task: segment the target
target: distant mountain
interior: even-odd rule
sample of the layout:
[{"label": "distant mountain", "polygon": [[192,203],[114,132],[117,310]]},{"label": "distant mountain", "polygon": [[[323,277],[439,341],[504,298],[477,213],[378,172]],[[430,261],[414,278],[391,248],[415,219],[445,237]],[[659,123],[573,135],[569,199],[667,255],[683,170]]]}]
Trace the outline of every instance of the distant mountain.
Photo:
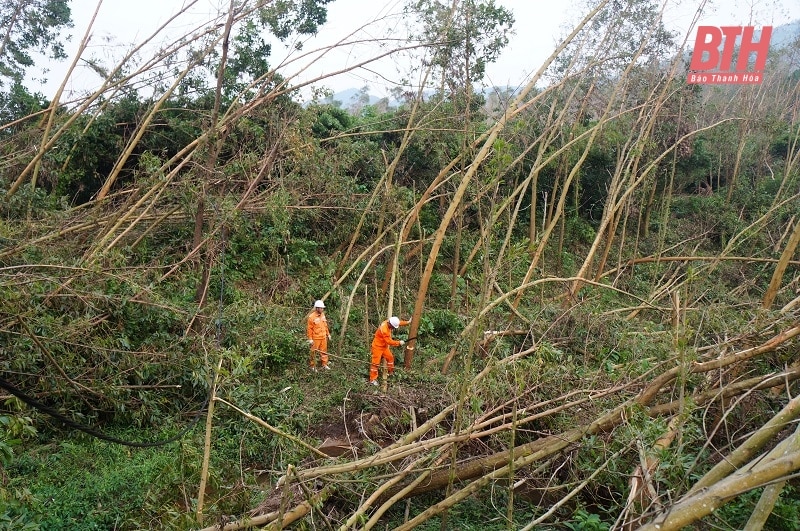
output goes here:
[{"label": "distant mountain", "polygon": [[322,100],[321,103],[335,105],[352,112],[360,110],[364,105],[381,105],[382,102],[386,109],[399,106],[399,102],[391,98],[383,97],[379,97],[368,93],[364,93],[364,89],[349,88],[335,93],[331,96]]},{"label": "distant mountain", "polygon": [[[342,107],[346,108],[355,103],[364,103],[359,101],[361,98],[361,89],[349,88],[342,91],[337,92],[330,97],[323,100],[323,103],[333,104],[333,103],[338,101]],[[375,104],[380,98],[368,94],[368,98],[369,100],[367,104]]]},{"label": "distant mountain", "polygon": [[793,22],[779,26],[773,27],[773,32],[771,37],[770,46],[779,48],[787,46],[800,37],[800,19]]},{"label": "distant mountain", "polygon": [[[379,107],[383,106],[385,110],[399,107],[402,103],[393,97],[379,97],[368,93],[364,94],[363,89],[349,88],[344,90],[337,92],[331,96],[322,100],[321,103],[335,105],[351,112],[357,111],[365,105],[375,105]],[[486,99],[487,103],[497,104],[499,100],[509,99],[514,90],[510,87],[489,87],[482,90],[482,93]],[[426,98],[432,95],[433,91],[426,91],[424,95]]]},{"label": "distant mountain", "polygon": [[[321,103],[336,105],[352,113],[357,113],[366,105],[374,105],[383,106],[382,111],[400,107],[400,102],[391,97],[380,97],[364,92],[364,89],[350,88],[337,92],[330,97],[323,99]],[[793,22],[774,27],[770,41],[770,49],[779,49],[789,45],[800,37],[800,19]],[[487,110],[491,111],[504,108],[512,97],[518,88],[508,87],[487,87],[482,92],[486,99]],[[692,53],[691,49],[684,52],[687,63]],[[756,39],[760,38],[760,31],[753,35]]]}]

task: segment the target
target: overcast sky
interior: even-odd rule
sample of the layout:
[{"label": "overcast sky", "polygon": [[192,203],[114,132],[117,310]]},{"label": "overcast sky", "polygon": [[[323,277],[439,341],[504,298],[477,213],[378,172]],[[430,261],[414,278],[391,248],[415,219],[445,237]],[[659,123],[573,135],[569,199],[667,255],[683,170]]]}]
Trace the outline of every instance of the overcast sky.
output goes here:
[{"label": "overcast sky", "polygon": [[[498,86],[517,86],[549,56],[571,21],[581,14],[573,5],[574,0],[495,0],[499,4],[512,10],[515,16],[515,34],[499,61],[487,68],[488,84]],[[171,17],[184,4],[184,0],[104,0],[95,24],[88,54],[110,59],[121,57],[126,46],[140,42]],[[328,7],[328,21],[316,37],[304,42],[303,50],[308,51],[337,42],[362,27],[367,27],[356,35],[362,37],[383,35],[384,29],[398,23],[398,17],[391,17],[402,8],[403,1],[355,0],[334,0]],[[709,0],[701,23],[713,25],[778,25],[800,19],[800,0]],[[364,69],[325,80],[319,83],[336,91],[369,85],[371,93],[380,96],[388,94],[387,87],[399,82],[406,67],[401,64],[383,64],[377,73]],[[28,83],[31,88],[51,97],[60,83],[97,6],[97,0],[70,0],[75,24],[67,51],[71,58],[61,64],[52,64],[46,85]],[[309,79],[324,72],[329,73],[374,55],[374,50],[355,47],[342,47],[300,74],[299,79]],[[229,6],[229,0],[199,0],[190,17],[180,18],[168,32],[173,36],[213,17],[221,7]],[[668,0],[665,21],[668,27],[686,34],[699,0]],[[98,76],[82,65],[67,84],[67,90],[88,90],[101,83]],[[274,66],[286,58],[298,56],[281,46],[275,46],[270,62]],[[300,66],[294,62],[281,72],[286,76],[296,73]]]}]

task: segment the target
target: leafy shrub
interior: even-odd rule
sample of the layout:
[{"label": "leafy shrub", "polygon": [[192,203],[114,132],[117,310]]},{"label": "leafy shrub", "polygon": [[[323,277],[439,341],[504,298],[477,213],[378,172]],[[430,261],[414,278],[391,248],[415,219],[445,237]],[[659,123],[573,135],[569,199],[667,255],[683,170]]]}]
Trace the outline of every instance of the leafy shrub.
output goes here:
[{"label": "leafy shrub", "polygon": [[225,344],[233,364],[243,364],[243,371],[274,369],[302,359],[306,351],[303,340],[305,331],[303,318],[294,312],[288,312],[282,307],[262,305],[254,301],[240,301],[226,308],[225,321],[228,325]]},{"label": "leafy shrub", "polygon": [[[779,531],[800,529],[800,501],[797,497],[797,490],[791,484],[787,484],[774,506],[763,528],[767,531]],[[763,489],[756,489],[738,496],[713,512],[712,519],[727,528],[738,529],[744,528],[753,511],[754,507],[762,493]]]},{"label": "leafy shrub", "polygon": [[4,200],[0,204],[0,217],[11,219],[23,219],[29,215],[36,219],[56,210],[66,209],[65,201],[57,196],[48,194],[42,188],[31,188],[30,184],[23,184],[13,196],[6,197],[7,190],[0,189],[0,194],[4,195]]},{"label": "leafy shrub", "polygon": [[578,509],[573,516],[573,521],[567,522],[565,523],[565,527],[573,531],[605,531],[610,529],[610,525],[602,521],[600,517],[596,514],[590,513],[583,509]]},{"label": "leafy shrub", "polygon": [[430,309],[422,315],[418,329],[418,334],[423,335],[434,336],[438,338],[451,337],[455,337],[463,327],[461,320],[457,314],[446,309]]},{"label": "leafy shrub", "polygon": [[569,216],[566,220],[565,232],[567,241],[584,244],[591,244],[596,235],[596,231],[592,225],[582,218],[578,216]]}]

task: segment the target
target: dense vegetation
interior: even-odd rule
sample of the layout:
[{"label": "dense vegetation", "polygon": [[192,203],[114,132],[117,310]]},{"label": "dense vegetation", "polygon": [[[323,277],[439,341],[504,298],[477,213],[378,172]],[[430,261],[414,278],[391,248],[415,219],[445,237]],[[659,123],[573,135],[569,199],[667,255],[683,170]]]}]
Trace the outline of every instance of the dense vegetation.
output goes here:
[{"label": "dense vegetation", "polygon": [[[486,64],[502,53],[514,16],[492,2],[412,2],[403,13],[413,30],[408,40],[429,83],[418,90],[397,90],[403,103],[343,107],[320,98],[303,105],[299,87],[270,65],[266,31],[285,40],[325,23],[325,0],[244,4],[144,61],[97,66],[107,75],[102,87],[73,101],[49,100],[19,84],[26,63],[13,63],[1,53],[0,195],[0,529],[238,529],[256,525],[369,529],[630,529],[635,528],[800,529],[797,348],[800,328],[800,39],[771,50],[763,84],[735,86],[686,85],[686,57],[678,38],[662,27],[657,2],[587,1],[585,15],[528,85],[515,92],[477,90]],[[398,369],[378,390],[366,385],[369,341],[387,315],[412,317]],[[333,330],[331,372],[310,372],[303,318],[321,297]],[[58,9],[52,27],[64,25],[64,2],[32,2],[25,9]]]}]

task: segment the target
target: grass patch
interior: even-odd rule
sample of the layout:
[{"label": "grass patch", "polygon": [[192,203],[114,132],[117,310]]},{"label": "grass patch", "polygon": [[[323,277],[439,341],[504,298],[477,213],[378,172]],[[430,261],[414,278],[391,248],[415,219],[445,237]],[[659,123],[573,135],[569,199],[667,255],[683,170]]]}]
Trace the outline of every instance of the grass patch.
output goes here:
[{"label": "grass patch", "polygon": [[[41,529],[71,531],[104,529],[127,530],[152,528],[167,529],[185,528],[188,505],[192,503],[188,493],[181,501],[181,485],[198,483],[192,480],[194,464],[187,468],[181,445],[177,443],[155,448],[133,448],[78,436],[23,452],[5,469],[10,486],[26,486],[29,490],[28,510]],[[122,436],[135,437],[137,433],[127,433]]]}]

